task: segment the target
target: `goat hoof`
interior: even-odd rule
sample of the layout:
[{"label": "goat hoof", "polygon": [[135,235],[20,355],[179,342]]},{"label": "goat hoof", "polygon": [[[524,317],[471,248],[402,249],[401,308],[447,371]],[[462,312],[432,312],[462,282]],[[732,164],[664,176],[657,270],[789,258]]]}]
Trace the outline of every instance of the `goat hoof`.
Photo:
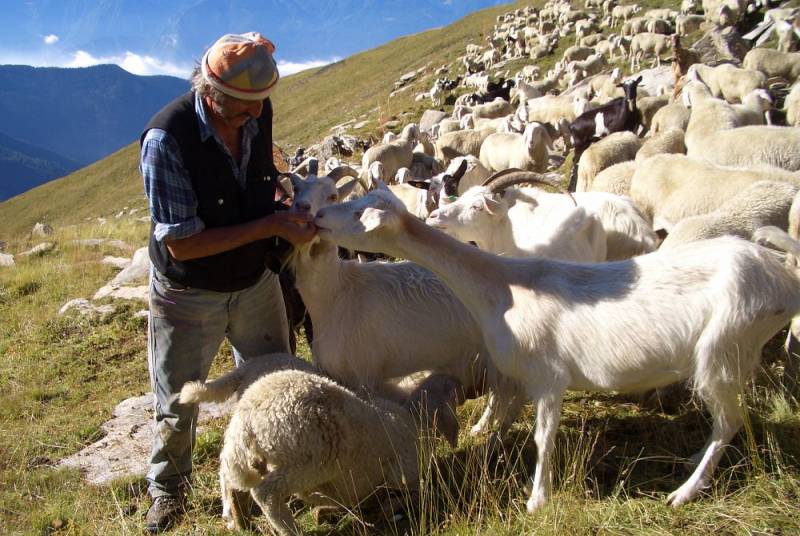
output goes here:
[{"label": "goat hoof", "polygon": [[526,504],[526,509],[528,513],[533,513],[540,508],[546,503],[546,498],[542,495],[537,495],[530,497]]}]

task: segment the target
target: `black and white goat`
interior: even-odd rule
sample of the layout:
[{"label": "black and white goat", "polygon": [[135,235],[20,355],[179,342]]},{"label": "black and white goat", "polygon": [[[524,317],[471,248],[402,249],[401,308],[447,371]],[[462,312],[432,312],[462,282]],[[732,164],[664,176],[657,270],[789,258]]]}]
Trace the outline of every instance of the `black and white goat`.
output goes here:
[{"label": "black and white goat", "polygon": [[583,152],[593,143],[614,132],[629,131],[636,133],[642,124],[642,116],[636,104],[637,85],[643,80],[641,76],[633,80],[628,80],[617,86],[624,88],[625,96],[616,98],[603,105],[585,112],[580,115],[570,124],[569,129],[574,150],[573,165],[568,189],[574,192],[576,187],[578,163]]}]

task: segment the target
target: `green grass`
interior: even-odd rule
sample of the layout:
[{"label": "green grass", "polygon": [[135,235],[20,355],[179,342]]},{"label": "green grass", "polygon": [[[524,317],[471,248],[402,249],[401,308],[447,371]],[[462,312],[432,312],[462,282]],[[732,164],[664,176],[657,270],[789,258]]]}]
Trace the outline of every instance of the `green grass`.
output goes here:
[{"label": "green grass", "polygon": [[[530,407],[496,449],[486,437],[470,438],[465,432],[477,419],[485,401],[470,401],[459,410],[463,429],[457,450],[439,445],[435,457],[423,468],[425,477],[418,500],[410,501],[410,517],[394,525],[363,511],[317,525],[307,509],[298,513],[304,528],[314,535],[388,534],[495,535],[540,534],[800,534],[797,506],[800,495],[800,409],[781,384],[780,344],[777,339],[765,349],[765,365],[745,395],[749,423],[728,449],[711,488],[700,500],[676,511],[663,504],[666,496],[688,476],[683,461],[702,446],[711,428],[705,412],[686,405],[676,413],[662,413],[628,397],[573,392],[565,401],[555,454],[556,480],[552,502],[532,516],[524,513],[530,474],[536,459]],[[54,250],[38,257],[18,258],[16,268],[0,268],[0,534],[140,534],[149,502],[142,479],[129,479],[98,487],[85,485],[77,471],[52,469],[52,464],[102,437],[102,426],[120,400],[149,391],[146,357],[146,322],[132,315],[145,306],[137,303],[121,304],[113,314],[90,318],[56,314],[61,305],[72,298],[91,297],[116,271],[98,262],[106,255],[131,255],[110,246],[80,247],[70,244],[76,238],[116,238],[138,247],[147,243],[149,225],[136,219],[147,214],[137,163],[138,147],[134,144],[97,163],[0,204],[0,239],[7,241],[7,251],[18,253],[46,240],[57,244]],[[476,13],[445,28],[405,37],[332,65],[284,78],[275,97],[275,139],[285,147],[319,141],[332,126],[354,118],[370,120],[358,135],[381,137],[387,120],[400,119],[401,124],[418,119],[429,103],[413,101],[416,93],[429,90],[432,69],[455,60],[469,41],[478,42],[508,5]],[[197,438],[194,482],[187,516],[173,534],[222,534],[216,461],[226,421],[211,422]],[[403,73],[428,65],[426,73],[406,90],[389,99],[393,84]],[[44,240],[27,236],[36,221],[49,222],[57,230]],[[212,370],[213,377],[231,367],[230,348],[221,348]],[[544,73],[572,41],[563,39],[555,55],[538,62]],[[644,0],[645,8],[675,4],[664,0]],[[119,218],[114,217],[125,207],[139,212]],[[301,338],[300,356],[310,357],[309,348]]]}]

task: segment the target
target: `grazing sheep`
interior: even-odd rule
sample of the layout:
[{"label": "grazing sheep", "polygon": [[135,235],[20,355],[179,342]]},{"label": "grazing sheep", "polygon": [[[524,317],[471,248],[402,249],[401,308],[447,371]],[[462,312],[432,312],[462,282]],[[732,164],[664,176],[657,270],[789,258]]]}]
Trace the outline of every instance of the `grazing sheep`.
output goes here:
[{"label": "grazing sheep", "polygon": [[552,141],[545,127],[539,123],[529,123],[522,134],[506,133],[495,133],[488,136],[481,146],[479,153],[480,162],[491,171],[499,171],[511,168],[542,172],[547,169],[549,153],[548,149],[552,149]]},{"label": "grazing sheep", "polygon": [[630,68],[633,73],[641,68],[641,59],[645,53],[652,54],[654,59],[651,65],[660,66],[661,62],[661,54],[669,50],[671,45],[670,37],[662,34],[647,32],[636,34],[631,40],[630,51],[631,64]]},{"label": "grazing sheep", "polygon": [[636,168],[636,161],[627,161],[610,166],[598,173],[591,185],[589,191],[594,192],[604,192],[620,196],[628,197],[629,195],[631,181]]},{"label": "grazing sheep", "polygon": [[295,536],[302,533],[286,503],[295,494],[307,503],[353,507],[370,497],[382,485],[394,490],[415,490],[418,485],[420,463],[433,455],[432,434],[438,432],[454,445],[459,429],[454,413],[458,381],[437,375],[428,378],[403,406],[382,399],[362,397],[327,378],[306,372],[287,370],[263,376],[249,387],[237,404],[226,431],[220,457],[220,485],[223,503],[223,518],[228,520],[229,528],[248,529],[249,508],[239,506],[248,492],[263,511],[272,529],[282,536]]},{"label": "grazing sheep", "polygon": [[583,192],[590,191],[593,180],[600,171],[615,164],[634,159],[643,143],[636,134],[626,131],[621,131],[610,134],[592,145],[582,153],[578,165],[576,192]]},{"label": "grazing sheep", "polygon": [[640,11],[640,7],[634,3],[629,5],[618,5],[614,7],[611,12],[612,20],[612,26],[616,26],[620,21],[620,18],[623,21],[627,21],[632,16]]},{"label": "grazing sheep", "polygon": [[562,61],[567,64],[573,61],[582,60],[586,59],[595,53],[594,49],[589,47],[573,45],[565,50],[562,56]]},{"label": "grazing sheep", "polygon": [[646,139],[639,150],[636,154],[635,161],[639,162],[657,154],[685,154],[686,150],[684,139],[684,131],[675,128],[659,132]]},{"label": "grazing sheep", "polygon": [[518,259],[496,256],[456,240],[410,217],[387,189],[381,188],[358,200],[329,207],[318,213],[314,224],[342,246],[410,258],[433,269],[475,316],[497,369],[518,381],[534,404],[536,413],[534,437],[538,452],[532,492],[526,506],[530,513],[544,506],[552,492],[552,456],[564,393],[568,390],[643,390],[689,379],[711,413],[713,426],[708,442],[697,455],[698,465],[688,480],[666,498],[674,508],[693,500],[709,483],[723,450],[743,424],[739,396],[757,366],[764,344],[800,311],[800,285],[797,278],[770,251],[735,237],[708,240],[615,263],[580,264],[536,258]]},{"label": "grazing sheep", "polygon": [[630,196],[657,230],[664,229],[668,231],[681,220],[687,217],[709,213],[754,183],[763,180],[778,181],[800,186],[800,175],[770,166],[759,166],[743,168],[720,166],[678,154],[662,154],[653,156],[638,163],[631,183]]},{"label": "grazing sheep", "polygon": [[757,229],[764,226],[775,226],[786,229],[793,198],[798,191],[798,186],[781,182],[759,181],[746,188],[713,211],[706,214],[688,217],[678,222],[672,229],[660,247],[665,250],[690,241],[719,237],[725,235],[733,235],[749,240]]},{"label": "grazing sheep", "polygon": [[700,29],[702,22],[703,24],[704,18],[702,15],[692,14],[681,14],[676,19],[676,31],[679,36],[686,36]]}]

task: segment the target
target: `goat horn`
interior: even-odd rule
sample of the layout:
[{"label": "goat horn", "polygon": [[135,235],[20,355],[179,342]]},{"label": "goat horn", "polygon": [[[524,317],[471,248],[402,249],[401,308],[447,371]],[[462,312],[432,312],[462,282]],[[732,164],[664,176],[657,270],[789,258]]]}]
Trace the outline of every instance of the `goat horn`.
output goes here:
[{"label": "goat horn", "polygon": [[515,168],[511,168],[504,170],[500,171],[489,177],[480,185],[483,186],[488,186],[497,179],[511,173],[521,172],[522,170]]},{"label": "goat horn", "polygon": [[369,187],[365,183],[359,172],[347,165],[342,165],[334,167],[327,176],[332,179],[335,184],[346,177],[354,177],[365,190],[369,190]]},{"label": "goat horn", "polygon": [[496,180],[487,186],[491,194],[503,192],[506,188],[519,184],[528,184],[548,186],[557,190],[561,193],[569,196],[575,206],[577,206],[577,202],[572,194],[559,185],[544,178],[545,176],[540,173],[520,171],[516,170],[514,173],[506,174],[500,180]]},{"label": "goat horn", "polygon": [[302,176],[297,173],[293,172],[281,172],[283,173],[279,173],[277,177],[279,180],[285,177],[285,178],[289,178],[291,180],[304,180]]},{"label": "goat horn", "polygon": [[294,173],[299,174],[303,172],[308,170],[310,166],[310,163],[313,159],[314,161],[318,160],[313,156],[310,156],[303,161],[294,168],[291,172]]}]

